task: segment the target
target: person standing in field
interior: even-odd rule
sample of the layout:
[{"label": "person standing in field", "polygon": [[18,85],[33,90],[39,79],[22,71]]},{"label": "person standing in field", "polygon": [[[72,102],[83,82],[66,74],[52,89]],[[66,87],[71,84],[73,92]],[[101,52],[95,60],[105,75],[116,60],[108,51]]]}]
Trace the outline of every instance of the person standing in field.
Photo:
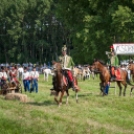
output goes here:
[{"label": "person standing in field", "polygon": [[24,88],[24,91],[27,92],[27,91],[30,92],[29,78],[29,72],[27,71],[27,67],[24,67],[24,71],[22,75],[23,84]]},{"label": "person standing in field", "polygon": [[32,72],[31,73],[31,81],[33,92],[35,88],[35,92],[38,93],[38,83],[39,77],[39,73],[40,72],[36,71],[36,67],[34,67]]},{"label": "person standing in field", "polygon": [[19,80],[22,80],[22,75],[24,71],[23,67],[21,66],[19,66],[18,70],[19,76]]},{"label": "person standing in field", "polygon": [[1,89],[2,87],[6,82],[7,78],[7,75],[4,67],[1,68],[0,76],[1,84]]}]

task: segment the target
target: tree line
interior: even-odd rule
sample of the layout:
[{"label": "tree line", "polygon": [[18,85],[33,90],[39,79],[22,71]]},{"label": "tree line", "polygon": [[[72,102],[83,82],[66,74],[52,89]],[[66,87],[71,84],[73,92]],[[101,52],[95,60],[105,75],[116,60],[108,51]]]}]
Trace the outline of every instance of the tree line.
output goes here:
[{"label": "tree line", "polygon": [[96,0],[97,1],[91,0],[51,0],[16,0],[12,1],[6,0],[0,0],[1,5],[0,8],[0,62],[13,62],[18,63],[31,62],[36,63],[34,62],[42,63],[55,60],[57,56],[61,53],[61,48],[65,43],[68,48],[68,52],[73,58],[76,63],[91,63],[94,58],[100,58],[106,60],[107,58],[104,51],[110,51],[110,46],[114,43],[125,43],[134,42],[134,1],[132,0]]}]

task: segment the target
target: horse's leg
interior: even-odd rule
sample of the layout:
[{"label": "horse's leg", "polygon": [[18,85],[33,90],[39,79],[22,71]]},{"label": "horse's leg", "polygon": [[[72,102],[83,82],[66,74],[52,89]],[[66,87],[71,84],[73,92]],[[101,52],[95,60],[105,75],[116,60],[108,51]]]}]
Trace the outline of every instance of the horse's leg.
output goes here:
[{"label": "horse's leg", "polygon": [[134,74],[132,74],[132,79],[134,83]]},{"label": "horse's leg", "polygon": [[59,103],[58,98],[59,92],[56,92],[54,99],[57,103],[58,105]]},{"label": "horse's leg", "polygon": [[100,95],[103,93],[103,85],[104,84],[100,83],[100,92],[101,90]]},{"label": "horse's leg", "polygon": [[117,81],[117,84],[119,88],[119,95],[120,97],[122,93],[122,89],[121,82],[120,81]]},{"label": "horse's leg", "polygon": [[125,97],[126,93],[127,83],[123,81],[122,84],[124,85],[124,89],[123,94]]},{"label": "horse's leg", "polygon": [[46,75],[46,80],[48,83],[48,72]]},{"label": "horse's leg", "polygon": [[94,80],[95,77],[94,72],[92,72],[92,77]]},{"label": "horse's leg", "polygon": [[106,96],[106,86],[108,82],[104,82],[102,86],[103,97],[105,94]]},{"label": "horse's leg", "polygon": [[76,91],[75,94],[76,99],[76,103],[78,103],[78,91]]},{"label": "horse's leg", "polygon": [[45,72],[44,74],[44,82],[45,80]]},{"label": "horse's leg", "polygon": [[46,71],[44,74],[44,81],[46,81]]},{"label": "horse's leg", "polygon": [[131,89],[130,96],[132,96],[132,90],[134,89],[134,85]]},{"label": "horse's leg", "polygon": [[59,107],[62,103],[62,99],[64,95],[64,91],[61,91],[61,93],[59,101]]},{"label": "horse's leg", "polygon": [[68,105],[69,95],[69,93],[67,89],[66,91],[67,96],[66,101],[66,105]]}]

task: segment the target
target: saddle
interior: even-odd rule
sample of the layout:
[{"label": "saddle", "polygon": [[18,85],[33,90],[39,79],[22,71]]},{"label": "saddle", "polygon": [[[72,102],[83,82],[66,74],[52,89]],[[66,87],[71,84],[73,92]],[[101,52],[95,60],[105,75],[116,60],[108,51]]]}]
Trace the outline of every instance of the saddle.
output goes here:
[{"label": "saddle", "polygon": [[114,75],[116,80],[121,80],[122,79],[121,76],[120,69],[118,68],[116,68],[112,66],[111,69],[111,73],[113,77]]},{"label": "saddle", "polygon": [[[72,87],[72,85],[70,84],[72,84],[69,80],[67,76],[63,75],[63,81],[66,86]],[[73,79],[73,83],[74,87],[78,92],[80,89],[78,86],[76,79]]]},{"label": "saddle", "polygon": [[63,75],[63,81],[65,85],[70,87],[71,85],[70,79],[68,75],[68,70],[62,70],[63,72],[62,71]]}]

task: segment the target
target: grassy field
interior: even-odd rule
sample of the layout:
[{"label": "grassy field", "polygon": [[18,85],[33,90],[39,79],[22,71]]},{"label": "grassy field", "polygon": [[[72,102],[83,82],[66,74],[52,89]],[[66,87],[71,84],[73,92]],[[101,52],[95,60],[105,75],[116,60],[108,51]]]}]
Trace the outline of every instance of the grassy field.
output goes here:
[{"label": "grassy field", "polygon": [[125,97],[121,96],[120,98],[118,95],[119,91],[116,87],[116,96],[113,88],[110,88],[109,95],[104,97],[100,95],[99,86],[99,78],[83,81],[79,79],[79,85],[81,89],[79,93],[79,103],[75,103],[75,95],[71,88],[70,91],[69,104],[65,105],[66,97],[64,95],[62,107],[58,107],[54,100],[53,96],[50,96],[51,81],[51,77],[48,82],[43,82],[43,76],[40,77],[39,84],[39,93],[26,93],[29,99],[28,103],[24,104],[17,101],[8,101],[3,99],[3,96],[0,96],[0,134],[134,134],[134,95],[130,97],[130,87],[127,88],[127,92]]}]

